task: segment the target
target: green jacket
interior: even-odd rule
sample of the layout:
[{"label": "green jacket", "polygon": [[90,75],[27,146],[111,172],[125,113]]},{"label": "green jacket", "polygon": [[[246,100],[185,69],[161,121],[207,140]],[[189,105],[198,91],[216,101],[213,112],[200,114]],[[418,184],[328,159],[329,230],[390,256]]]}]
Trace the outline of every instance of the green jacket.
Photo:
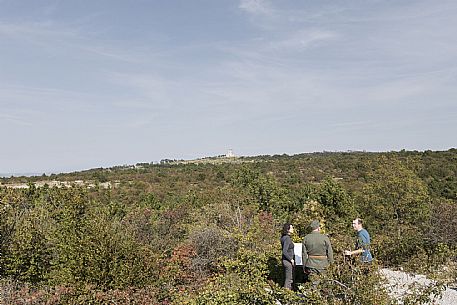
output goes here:
[{"label": "green jacket", "polygon": [[302,245],[303,253],[302,251],[303,262],[303,266],[309,268],[315,269],[321,271],[326,269],[330,263],[333,263],[333,252],[331,244],[329,239],[327,235],[322,234],[319,232],[314,232],[313,232],[305,236]]}]

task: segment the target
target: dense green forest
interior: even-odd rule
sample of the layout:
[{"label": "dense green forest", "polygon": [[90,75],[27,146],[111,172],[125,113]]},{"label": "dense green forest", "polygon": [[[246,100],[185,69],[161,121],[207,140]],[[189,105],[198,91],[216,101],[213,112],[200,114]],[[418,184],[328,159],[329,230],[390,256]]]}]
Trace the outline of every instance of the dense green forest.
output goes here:
[{"label": "dense green forest", "polygon": [[[444,284],[456,282],[457,274],[457,148],[446,151],[405,151],[380,153],[358,152],[335,152],[231,158],[211,158],[197,162],[180,162],[165,160],[159,164],[141,164],[38,177],[0,178],[0,304],[279,304],[296,304],[304,301],[308,304],[396,304],[383,286],[384,280],[374,267],[367,272],[356,262],[345,259],[342,252],[353,247],[355,235],[350,224],[355,217],[363,218],[372,237],[372,250],[378,267],[401,268],[408,271],[426,274]],[[282,288],[281,248],[279,241],[282,223],[291,222],[296,229],[294,241],[301,241],[313,219],[319,219],[332,242],[336,259],[318,288],[303,284],[295,293]],[[437,284],[420,291],[411,291],[404,304],[419,304],[426,301],[429,293],[438,291],[441,286]],[[67,181],[71,187],[51,186],[51,181]],[[27,183],[28,188],[11,188],[14,183]],[[37,181],[49,183],[37,187]]]}]

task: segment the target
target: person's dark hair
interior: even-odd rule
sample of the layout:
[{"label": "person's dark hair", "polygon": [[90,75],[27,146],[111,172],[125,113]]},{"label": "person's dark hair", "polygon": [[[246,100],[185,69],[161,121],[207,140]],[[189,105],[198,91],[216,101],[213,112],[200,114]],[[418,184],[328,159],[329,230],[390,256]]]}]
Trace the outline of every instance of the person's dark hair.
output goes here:
[{"label": "person's dark hair", "polygon": [[286,235],[290,232],[289,231],[291,224],[289,223],[285,223],[283,226],[282,232],[282,236]]},{"label": "person's dark hair", "polygon": [[359,218],[354,219],[356,220],[358,224],[363,225],[363,219]]}]

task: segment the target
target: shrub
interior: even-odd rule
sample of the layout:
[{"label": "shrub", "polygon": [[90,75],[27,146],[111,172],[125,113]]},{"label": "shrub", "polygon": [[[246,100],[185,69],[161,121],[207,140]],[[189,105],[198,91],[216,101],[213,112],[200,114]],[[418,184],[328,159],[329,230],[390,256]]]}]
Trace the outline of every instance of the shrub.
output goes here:
[{"label": "shrub", "polygon": [[227,305],[238,304],[254,305],[259,304],[277,304],[277,302],[294,304],[298,301],[298,297],[290,291],[286,291],[273,282],[267,280],[267,276],[268,272],[267,267],[268,256],[245,249],[241,248],[238,252],[236,258],[225,261],[223,265],[225,272],[216,277],[200,292],[196,298],[187,302],[191,304]]},{"label": "shrub", "polygon": [[228,235],[228,233],[216,228],[206,227],[192,233],[190,237],[191,242],[195,250],[195,255],[192,259],[192,267],[200,273],[207,274],[218,268],[217,265],[221,259],[232,258],[237,248],[236,241]]}]

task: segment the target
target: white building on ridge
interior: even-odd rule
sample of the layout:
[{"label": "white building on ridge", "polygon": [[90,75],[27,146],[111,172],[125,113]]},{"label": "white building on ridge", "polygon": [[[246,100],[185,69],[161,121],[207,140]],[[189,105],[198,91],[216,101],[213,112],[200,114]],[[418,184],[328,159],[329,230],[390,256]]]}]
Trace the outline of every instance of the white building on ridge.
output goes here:
[{"label": "white building on ridge", "polygon": [[229,149],[226,155],[227,158],[230,158],[235,157],[235,154],[234,154],[232,149]]}]

